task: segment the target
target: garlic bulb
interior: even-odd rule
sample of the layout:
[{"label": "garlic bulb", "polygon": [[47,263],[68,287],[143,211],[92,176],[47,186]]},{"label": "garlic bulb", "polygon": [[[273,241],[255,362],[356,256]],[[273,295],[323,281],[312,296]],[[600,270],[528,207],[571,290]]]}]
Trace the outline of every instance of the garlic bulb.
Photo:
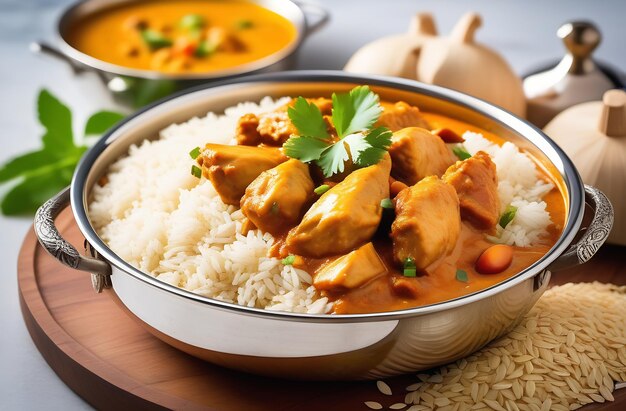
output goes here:
[{"label": "garlic bulb", "polygon": [[429,15],[419,14],[415,19],[409,34],[382,38],[367,45],[355,53],[344,69],[350,72],[388,75],[407,78],[454,89],[481,98],[506,109],[519,116],[525,116],[526,104],[521,81],[502,57],[492,50],[474,42],[474,33],[481,24],[480,16],[474,13],[469,13],[461,18],[449,36],[437,36],[432,19]]},{"label": "garlic bulb", "polygon": [[560,113],[544,128],[545,133],[555,140],[574,162],[584,182],[594,186],[604,192],[614,206],[615,220],[608,242],[626,246],[626,93],[622,90],[608,90],[603,97],[603,101],[589,102],[576,105]]}]

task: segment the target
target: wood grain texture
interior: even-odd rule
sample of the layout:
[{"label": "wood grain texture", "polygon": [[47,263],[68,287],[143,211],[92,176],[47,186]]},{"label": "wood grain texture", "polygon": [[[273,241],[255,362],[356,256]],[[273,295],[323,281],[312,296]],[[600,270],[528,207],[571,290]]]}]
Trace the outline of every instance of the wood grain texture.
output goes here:
[{"label": "wood grain texture", "polygon": [[[18,263],[18,280],[23,317],[34,342],[48,363],[68,386],[92,405],[101,409],[268,410],[365,410],[364,401],[378,401],[385,407],[403,400],[405,387],[417,381],[410,375],[386,380],[393,390],[394,396],[386,396],[379,393],[374,382],[303,382],[264,378],[229,370],[200,361],[165,344],[147,332],[118,306],[114,293],[109,290],[99,296],[93,292],[88,275],[62,266],[43,251],[31,230],[24,241]],[[626,248],[606,247],[586,266],[553,274],[554,284],[572,281],[600,281],[626,285]],[[56,221],[63,236],[77,246],[82,243],[82,237],[68,209]],[[615,392],[616,402],[588,406],[582,410],[626,410],[626,389]]]}]

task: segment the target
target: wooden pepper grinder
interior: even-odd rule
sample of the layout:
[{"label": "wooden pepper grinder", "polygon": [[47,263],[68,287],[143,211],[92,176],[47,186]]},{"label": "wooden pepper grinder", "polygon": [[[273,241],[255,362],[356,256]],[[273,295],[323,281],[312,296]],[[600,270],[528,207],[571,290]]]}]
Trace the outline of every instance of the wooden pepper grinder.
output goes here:
[{"label": "wooden pepper grinder", "polygon": [[584,181],[602,190],[613,204],[615,215],[614,227],[607,241],[615,244],[626,245],[626,92],[622,90],[611,90],[604,93],[602,101],[582,103],[565,110],[554,118],[544,129],[545,133],[555,140],[574,162]]},{"label": "wooden pepper grinder", "polygon": [[600,100],[605,91],[616,88],[622,88],[623,84],[619,74],[612,71],[607,67],[600,65],[592,59],[592,54],[601,41],[601,33],[594,24],[586,21],[572,21],[561,26],[556,33],[562,40],[567,52],[558,64],[549,69],[532,74],[525,77],[523,84],[527,100],[527,119],[541,128],[564,109],[583,102]]}]

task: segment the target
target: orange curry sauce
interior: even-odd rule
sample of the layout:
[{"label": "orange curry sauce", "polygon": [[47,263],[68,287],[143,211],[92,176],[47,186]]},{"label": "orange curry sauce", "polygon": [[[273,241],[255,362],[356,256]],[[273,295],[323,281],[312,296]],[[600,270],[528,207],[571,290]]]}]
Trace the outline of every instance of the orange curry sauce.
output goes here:
[{"label": "orange curry sauce", "polygon": [[[333,312],[337,314],[366,313],[399,310],[446,301],[490,287],[511,277],[528,267],[545,255],[560,237],[566,217],[565,201],[556,183],[547,172],[538,167],[543,178],[554,183],[555,187],[543,199],[547,204],[547,210],[550,214],[553,224],[548,228],[549,236],[542,240],[542,244],[531,247],[513,247],[514,253],[512,264],[503,272],[496,274],[479,274],[473,266],[481,253],[494,244],[485,239],[485,234],[463,221],[459,239],[453,252],[434,263],[423,273],[418,273],[415,278],[404,277],[402,271],[393,258],[391,240],[388,235],[388,230],[379,230],[373,240],[374,246],[385,264],[387,271],[358,288],[339,293],[321,293],[335,302]],[[491,133],[466,123],[443,116],[422,112],[433,128],[447,128],[461,135],[467,130],[480,133],[486,138],[501,145],[505,141]],[[417,298],[399,295],[394,289],[392,282],[395,276],[402,277],[415,282],[420,292]],[[298,258],[293,265],[314,275],[316,270],[339,256],[322,259]],[[456,279],[457,268],[467,272],[468,282],[462,282]],[[283,237],[276,238],[277,242],[271,253],[277,256],[284,241]],[[387,229],[392,221],[388,221]],[[384,213],[382,227],[384,226]]]}]

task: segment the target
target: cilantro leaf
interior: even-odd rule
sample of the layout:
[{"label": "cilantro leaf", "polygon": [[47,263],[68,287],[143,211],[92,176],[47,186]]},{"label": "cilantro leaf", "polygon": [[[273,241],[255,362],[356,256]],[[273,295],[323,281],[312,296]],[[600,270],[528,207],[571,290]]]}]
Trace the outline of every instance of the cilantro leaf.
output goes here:
[{"label": "cilantro leaf", "polygon": [[[16,157],[0,166],[0,183],[14,183],[0,202],[0,211],[7,215],[17,215],[33,212],[44,202],[70,183],[76,165],[88,147],[84,145],[76,145],[73,138],[72,125],[72,118],[70,109],[45,89],[39,93],[37,104],[37,112],[39,120],[46,130],[42,139],[43,147],[38,150]],[[86,131],[105,131],[105,124],[111,124],[112,119],[121,119],[121,115],[111,112],[105,112],[105,114],[96,113],[87,123]]]},{"label": "cilantro leaf", "polygon": [[309,162],[318,160],[324,151],[329,147],[328,143],[317,138],[308,136],[303,136],[295,137],[291,136],[283,145],[284,153],[289,157],[298,159],[303,162]]},{"label": "cilantro leaf", "polygon": [[379,99],[378,95],[371,91],[368,86],[359,86],[354,88],[349,93],[335,94],[332,95],[333,106],[332,113],[332,121],[339,137],[342,138],[353,133],[369,129],[378,119],[382,112],[382,108],[379,103]]},{"label": "cilantro leaf", "polygon": [[384,127],[378,127],[368,133],[365,137],[365,139],[370,146],[358,154],[360,155],[355,160],[356,164],[361,167],[377,164],[382,158],[391,144],[392,132],[388,129]]},{"label": "cilantro leaf", "polygon": [[303,97],[298,97],[295,102],[294,106],[288,108],[288,115],[291,121],[298,130],[301,135],[315,137],[319,139],[327,139],[330,137],[328,133],[326,124],[320,111],[316,104],[310,103]]},{"label": "cilantro leaf", "polygon": [[344,164],[349,158],[348,151],[343,140],[342,140],[327,148],[322,154],[319,160],[317,160],[317,164],[321,167],[324,174],[327,177],[343,172],[345,168]]},{"label": "cilantro leaf", "polygon": [[101,111],[92,115],[87,121],[85,128],[84,135],[99,135],[103,134],[114,125],[124,118],[124,115],[115,112],[107,111]]}]

